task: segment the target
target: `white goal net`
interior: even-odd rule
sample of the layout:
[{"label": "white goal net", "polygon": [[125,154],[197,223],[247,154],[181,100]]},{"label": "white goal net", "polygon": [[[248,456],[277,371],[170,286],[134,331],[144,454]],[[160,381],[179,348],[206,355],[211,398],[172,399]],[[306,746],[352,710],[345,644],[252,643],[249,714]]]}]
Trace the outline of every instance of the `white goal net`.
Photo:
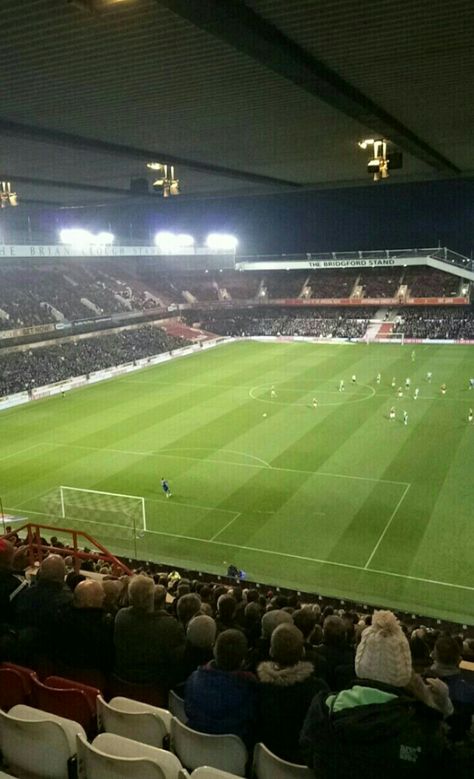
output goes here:
[{"label": "white goal net", "polygon": [[128,528],[134,534],[146,531],[146,520],[145,501],[143,497],[73,487],[62,485],[53,493],[48,495],[48,506],[58,516],[65,520],[78,520],[114,528]]}]

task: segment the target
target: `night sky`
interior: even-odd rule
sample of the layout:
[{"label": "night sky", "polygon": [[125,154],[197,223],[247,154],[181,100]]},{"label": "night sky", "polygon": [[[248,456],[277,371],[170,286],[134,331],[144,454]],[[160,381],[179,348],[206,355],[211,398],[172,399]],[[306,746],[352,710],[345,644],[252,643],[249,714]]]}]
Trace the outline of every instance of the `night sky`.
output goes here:
[{"label": "night sky", "polygon": [[210,231],[224,231],[234,233],[239,239],[238,254],[342,251],[393,248],[431,247],[440,244],[470,257],[474,244],[474,181],[465,179],[405,184],[372,183],[365,187],[284,193],[268,196],[187,198],[183,196],[144,204],[127,198],[127,204],[79,209],[46,210],[30,209],[26,206],[0,214],[8,235],[8,222],[24,223],[29,213],[32,228],[49,232],[53,241],[59,226],[81,226],[96,230],[111,228],[120,243],[120,237],[151,238],[158,229],[192,232],[199,244]]}]

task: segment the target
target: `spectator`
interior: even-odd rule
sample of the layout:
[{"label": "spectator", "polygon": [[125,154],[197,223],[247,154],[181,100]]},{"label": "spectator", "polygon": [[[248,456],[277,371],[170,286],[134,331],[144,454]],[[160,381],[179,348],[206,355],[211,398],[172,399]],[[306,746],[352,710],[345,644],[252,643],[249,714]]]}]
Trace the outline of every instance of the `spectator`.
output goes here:
[{"label": "spectator", "polygon": [[205,615],[197,615],[191,619],[187,626],[182,669],[182,679],[186,680],[192,672],[196,670],[199,666],[209,663],[213,658],[213,648],[215,643],[217,631],[215,621],[212,617]]},{"label": "spectator", "polygon": [[57,655],[62,664],[67,667],[98,670],[104,672],[110,671],[113,666],[113,625],[104,608],[105,593],[101,582],[93,579],[87,579],[78,583],[74,591],[72,604],[64,612],[61,623],[62,638],[59,642]]},{"label": "spectator", "polygon": [[463,676],[459,664],[461,660],[461,654],[459,645],[455,638],[448,636],[441,636],[436,641],[434,651],[434,662],[425,675],[430,678],[435,677],[441,679],[446,683],[454,709],[454,714],[447,720],[450,727],[450,737],[455,741],[461,740],[467,737],[471,724],[472,717],[474,713],[474,685],[468,682]]},{"label": "spectator", "polygon": [[6,539],[0,537],[0,622],[4,624],[12,624],[14,616],[14,607],[16,604],[16,600],[27,584],[23,576],[15,570],[14,564],[15,554],[15,547]]},{"label": "spectator", "polygon": [[32,584],[21,592],[15,602],[15,621],[19,631],[22,662],[35,664],[41,655],[50,653],[64,631],[61,622],[61,613],[72,601],[72,592],[65,582],[65,565],[64,560],[60,555],[52,554],[44,559]]},{"label": "spectator", "polygon": [[[355,668],[358,679],[352,687],[335,694],[319,693],[312,702],[303,727],[300,744],[307,763],[317,775],[329,779],[349,776],[353,779],[365,779],[383,774],[384,779],[417,778],[439,775],[449,766],[448,753],[442,730],[442,713],[410,691],[417,688],[412,684],[412,666],[409,644],[394,614],[386,610],[374,613],[372,625],[364,631],[356,653]],[[445,688],[441,693],[447,695]]]},{"label": "spectator", "polygon": [[193,672],[185,684],[185,709],[190,727],[201,732],[218,734],[232,733],[240,737],[249,745],[253,742],[256,707],[256,680],[253,674],[243,670],[247,649],[247,641],[243,633],[237,630],[226,630],[219,634],[214,649],[214,660]]},{"label": "spectator", "polygon": [[326,676],[330,689],[335,690],[341,689],[343,680],[346,681],[353,678],[354,674],[354,649],[347,644],[347,632],[345,623],[339,616],[331,615],[325,618],[323,626],[323,644],[316,648],[318,654],[326,664]]},{"label": "spectator", "polygon": [[254,649],[249,654],[249,663],[251,670],[255,670],[260,662],[270,659],[270,643],[273,630],[280,624],[286,623],[293,624],[292,616],[286,612],[282,610],[275,609],[267,612],[263,615],[261,623],[261,636],[257,641]]},{"label": "spectator", "polygon": [[271,660],[261,663],[257,669],[257,676],[260,682],[258,693],[258,705],[259,738],[273,753],[285,760],[296,763],[301,763],[298,739],[308,708],[315,694],[320,691],[328,691],[328,687],[322,680],[315,677],[312,663],[304,660],[304,638],[302,633],[296,626],[289,624],[281,624],[272,632],[270,652]]},{"label": "spectator", "polygon": [[130,606],[119,610],[115,619],[114,639],[115,653],[115,671],[120,678],[130,682],[156,684],[165,689],[172,687],[177,680],[184,647],[184,630],[175,619],[164,611],[154,612],[154,583],[152,579],[143,575],[138,575],[131,578],[128,590]]},{"label": "spectator", "polygon": [[256,602],[252,601],[247,603],[244,610],[244,629],[250,648],[253,649],[256,645],[261,634],[261,629],[262,611],[260,605]]},{"label": "spectator", "polygon": [[318,616],[311,608],[306,607],[295,611],[292,616],[295,626],[302,632],[304,640],[304,655],[305,659],[312,663],[317,676],[326,680],[327,674],[327,664],[322,654],[317,651],[311,641],[316,628],[320,626],[317,624]]},{"label": "spectator", "polygon": [[200,596],[195,593],[188,593],[180,596],[177,602],[177,617],[185,631],[189,622],[194,616],[200,612],[201,606]]},{"label": "spectator", "polygon": [[218,633],[222,632],[229,629],[240,629],[236,621],[236,615],[237,603],[233,596],[229,594],[222,594],[217,601],[217,607],[216,622]]}]

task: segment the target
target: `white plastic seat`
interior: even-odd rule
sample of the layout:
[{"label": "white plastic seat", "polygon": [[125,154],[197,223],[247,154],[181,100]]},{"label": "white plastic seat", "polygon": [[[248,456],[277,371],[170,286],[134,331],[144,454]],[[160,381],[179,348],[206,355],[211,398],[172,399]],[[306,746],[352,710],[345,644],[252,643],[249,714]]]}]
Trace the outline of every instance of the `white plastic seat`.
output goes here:
[{"label": "white plastic seat", "polygon": [[240,776],[245,776],[245,771],[248,758],[247,750],[242,740],[233,734],[215,735],[201,733],[190,728],[173,716],[171,726],[171,746],[183,765],[189,770],[205,766],[210,766]]},{"label": "white plastic seat", "polygon": [[163,740],[170,733],[171,715],[169,711],[123,697],[115,697],[107,704],[100,694],[97,699],[97,706],[99,729],[143,743],[162,748]]},{"label": "white plastic seat", "polygon": [[[86,755],[87,748],[91,747],[98,753],[96,762],[110,767],[111,763],[106,761],[104,757],[130,761],[123,766],[130,766],[145,762],[141,774],[138,767],[135,773],[128,773],[123,776],[137,777],[137,779],[154,779],[158,776],[162,779],[178,779],[182,766],[178,758],[169,751],[138,742],[115,734],[107,733],[102,733],[95,738],[91,745],[78,743],[78,753],[81,766],[86,765],[85,775],[86,779],[102,779],[102,776],[113,779],[116,774],[101,774],[97,776],[86,767],[93,759],[90,754]],[[144,769],[148,768],[148,764],[153,766],[147,774]],[[117,773],[117,779],[122,779],[121,773]],[[155,767],[160,769],[160,775],[156,772]]]},{"label": "white plastic seat", "polygon": [[68,719],[44,712],[22,704],[12,707],[8,713],[0,711],[0,746],[5,764],[22,779],[68,779],[68,763],[76,755],[76,734],[86,738],[85,731],[80,724]]},{"label": "white plastic seat", "polygon": [[184,699],[179,696],[171,689],[168,696],[168,706],[170,713],[186,725],[187,719],[184,703]]},{"label": "white plastic seat", "polygon": [[[97,739],[90,745],[83,736],[77,736],[78,767],[78,779],[165,779],[165,775],[159,764],[148,756],[139,756],[136,749],[132,748],[129,755],[114,755],[102,750],[97,744]],[[150,749],[154,748],[138,744],[138,746]],[[131,741],[132,746],[138,742]],[[121,739],[122,737],[114,736]]]},{"label": "white plastic seat", "polygon": [[257,743],[254,749],[253,760],[253,775],[258,779],[309,779],[315,775],[312,770],[305,766],[292,763],[284,760],[278,757],[273,753],[262,743]]}]

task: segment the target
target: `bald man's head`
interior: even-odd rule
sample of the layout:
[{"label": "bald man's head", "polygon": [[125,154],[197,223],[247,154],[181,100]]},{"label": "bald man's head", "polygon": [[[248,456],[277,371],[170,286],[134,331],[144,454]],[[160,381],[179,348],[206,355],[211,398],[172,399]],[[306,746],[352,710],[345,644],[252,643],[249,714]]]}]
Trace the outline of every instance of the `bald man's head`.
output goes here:
[{"label": "bald man's head", "polygon": [[93,579],[87,579],[79,583],[74,590],[74,605],[78,608],[102,608],[104,603],[105,593],[101,582]]},{"label": "bald man's head", "polygon": [[50,554],[41,564],[39,570],[40,579],[43,581],[64,582],[66,571],[64,560],[60,555],[54,554]]}]

